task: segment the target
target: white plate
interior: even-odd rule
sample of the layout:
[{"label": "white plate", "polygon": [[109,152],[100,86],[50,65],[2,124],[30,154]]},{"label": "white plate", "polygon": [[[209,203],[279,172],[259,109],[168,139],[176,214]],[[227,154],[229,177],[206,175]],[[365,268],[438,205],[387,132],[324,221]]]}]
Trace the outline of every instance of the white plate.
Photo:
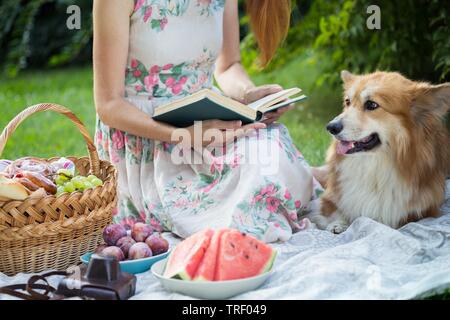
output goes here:
[{"label": "white plate", "polygon": [[238,280],[218,281],[191,281],[176,279],[171,279],[163,277],[164,268],[168,259],[164,259],[155,263],[152,267],[151,270],[153,274],[167,290],[177,292],[189,296],[202,299],[226,299],[242,293],[256,289],[264,283],[273,271],[267,272],[257,276]]},{"label": "white plate", "polygon": [[174,279],[163,277],[165,266],[167,259],[165,259],[155,263],[151,268],[151,271],[155,277],[159,279],[161,283],[167,290],[202,299],[226,299],[242,293],[256,289],[264,283],[270,275],[271,271],[265,273],[257,276],[238,280],[220,281],[189,281],[177,279]]}]

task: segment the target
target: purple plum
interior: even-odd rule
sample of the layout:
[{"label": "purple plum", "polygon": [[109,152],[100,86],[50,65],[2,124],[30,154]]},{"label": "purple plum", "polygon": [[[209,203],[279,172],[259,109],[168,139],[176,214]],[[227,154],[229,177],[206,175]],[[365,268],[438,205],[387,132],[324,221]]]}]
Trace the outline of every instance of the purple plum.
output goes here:
[{"label": "purple plum", "polygon": [[159,233],[154,233],[148,237],[145,241],[145,243],[149,246],[152,251],[153,255],[158,255],[164,253],[168,251],[169,245],[168,241],[162,237]]},{"label": "purple plum", "polygon": [[127,231],[128,232],[126,233],[131,232],[131,230],[132,226],[130,224],[126,223],[124,224],[122,224]]},{"label": "purple plum", "polygon": [[136,243],[136,242],[133,238],[129,236],[126,236],[121,238],[117,241],[116,246],[120,248],[123,252],[126,258],[128,255],[129,249],[130,249],[132,245]]},{"label": "purple plum", "polygon": [[120,248],[116,246],[110,246],[103,249],[101,254],[105,256],[108,256],[116,258],[119,261],[123,261],[125,258],[124,254]]},{"label": "purple plum", "polygon": [[103,238],[106,243],[110,246],[115,246],[117,241],[121,238],[126,236],[127,235],[126,230],[122,225],[118,224],[111,224],[106,227],[103,232]]},{"label": "purple plum", "polygon": [[151,226],[143,223],[136,223],[132,228],[131,235],[136,242],[144,242],[146,238],[152,234],[154,230]]},{"label": "purple plum", "polygon": [[133,244],[129,250],[128,255],[128,259],[133,260],[140,259],[150,257],[153,255],[151,250],[148,245],[142,242],[138,242],[134,244]]}]

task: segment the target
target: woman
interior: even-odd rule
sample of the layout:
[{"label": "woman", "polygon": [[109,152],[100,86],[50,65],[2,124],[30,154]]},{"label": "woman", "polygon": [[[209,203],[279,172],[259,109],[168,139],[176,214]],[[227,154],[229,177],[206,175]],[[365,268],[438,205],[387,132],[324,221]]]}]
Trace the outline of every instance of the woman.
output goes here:
[{"label": "woman", "polygon": [[[249,232],[268,242],[289,239],[293,232],[305,226],[301,216],[309,208],[311,199],[315,197],[315,183],[309,167],[294,146],[285,127],[274,123],[289,107],[270,114],[263,122],[243,126],[240,122],[212,120],[203,122],[202,130],[219,129],[223,139],[226,152],[221,156],[213,152],[205,153],[209,161],[193,164],[188,161],[176,165],[171,158],[177,140],[173,138],[176,128],[152,119],[154,108],[213,85],[213,75],[220,88],[226,95],[246,104],[283,89],[277,85],[255,86],[240,63],[238,9],[238,0],[95,0],[94,5],[94,86],[97,115],[96,142],[101,157],[115,164],[119,173],[119,206],[114,220],[130,225],[137,221],[145,221],[184,237],[206,227],[235,227],[244,232]],[[267,65],[288,30],[290,13],[289,0],[252,0],[247,3],[254,32],[261,50],[261,62]],[[263,144],[275,150],[268,161],[277,163],[275,170],[262,170],[263,164],[242,160]],[[233,129],[245,129],[247,133],[243,135],[229,134]],[[194,133],[194,127],[189,127],[187,132]],[[199,151],[189,149],[192,154]],[[230,147],[235,138],[237,143]]]}]

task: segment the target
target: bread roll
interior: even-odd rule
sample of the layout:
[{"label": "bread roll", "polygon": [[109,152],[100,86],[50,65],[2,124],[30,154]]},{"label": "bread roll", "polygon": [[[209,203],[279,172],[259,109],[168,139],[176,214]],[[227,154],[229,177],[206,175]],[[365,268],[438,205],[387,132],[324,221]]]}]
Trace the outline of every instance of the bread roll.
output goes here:
[{"label": "bread roll", "polygon": [[0,200],[4,201],[15,200],[25,200],[29,195],[28,191],[27,190],[23,185],[18,182],[8,178],[2,175],[0,175]]}]

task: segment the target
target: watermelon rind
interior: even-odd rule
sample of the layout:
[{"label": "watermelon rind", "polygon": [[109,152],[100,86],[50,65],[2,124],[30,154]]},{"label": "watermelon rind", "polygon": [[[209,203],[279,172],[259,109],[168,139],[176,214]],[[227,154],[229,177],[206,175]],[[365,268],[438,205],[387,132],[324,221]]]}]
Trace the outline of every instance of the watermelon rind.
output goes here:
[{"label": "watermelon rind", "polygon": [[[187,272],[182,271],[170,277],[170,279],[188,280],[192,280],[191,279]],[[167,266],[169,262],[169,259],[164,266],[163,274],[164,274]]]},{"label": "watermelon rind", "polygon": [[[170,277],[172,279],[187,280],[191,280],[191,278],[188,274],[187,272],[183,271],[180,272]],[[170,255],[168,259],[168,260],[165,266],[163,274],[165,273],[165,271],[166,267],[169,265],[170,259]]]},{"label": "watermelon rind", "polygon": [[176,277],[177,277],[182,280],[192,280],[188,273],[186,272],[181,272],[177,274]]},{"label": "watermelon rind", "polygon": [[272,268],[277,255],[277,251],[275,249],[271,249],[273,250],[272,255],[270,259],[265,266],[262,271],[261,274],[268,272],[270,272]]}]

